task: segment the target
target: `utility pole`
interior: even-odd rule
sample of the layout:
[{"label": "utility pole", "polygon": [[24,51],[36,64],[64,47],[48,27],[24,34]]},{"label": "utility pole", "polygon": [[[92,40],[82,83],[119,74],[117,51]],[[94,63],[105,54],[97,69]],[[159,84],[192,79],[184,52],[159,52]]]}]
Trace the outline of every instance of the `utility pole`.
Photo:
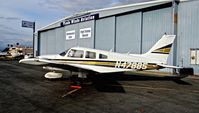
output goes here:
[{"label": "utility pole", "polygon": [[34,52],[35,52],[34,48],[35,50],[35,22],[33,22],[33,57],[35,57]]}]

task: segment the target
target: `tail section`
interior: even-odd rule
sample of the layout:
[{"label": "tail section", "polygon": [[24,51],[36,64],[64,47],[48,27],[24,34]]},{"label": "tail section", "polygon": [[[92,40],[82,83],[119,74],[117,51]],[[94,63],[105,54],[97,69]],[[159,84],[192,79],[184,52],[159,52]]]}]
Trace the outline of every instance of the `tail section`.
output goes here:
[{"label": "tail section", "polygon": [[145,57],[152,58],[157,60],[165,64],[166,64],[167,60],[168,57],[171,50],[172,45],[176,36],[174,35],[163,35],[163,37],[150,49],[147,53],[143,54]]}]

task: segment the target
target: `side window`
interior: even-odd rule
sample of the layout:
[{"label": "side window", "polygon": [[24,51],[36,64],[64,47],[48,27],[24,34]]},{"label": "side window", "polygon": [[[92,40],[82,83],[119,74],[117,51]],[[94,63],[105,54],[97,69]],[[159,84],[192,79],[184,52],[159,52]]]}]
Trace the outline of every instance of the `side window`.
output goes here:
[{"label": "side window", "polygon": [[68,56],[69,57],[79,58],[83,58],[84,51],[80,50],[73,50],[73,49],[69,51]]},{"label": "side window", "polygon": [[96,57],[96,53],[94,52],[86,51],[86,57],[85,55],[86,58],[95,59]]},{"label": "side window", "polygon": [[107,59],[108,58],[107,55],[101,54],[99,54],[99,59]]}]

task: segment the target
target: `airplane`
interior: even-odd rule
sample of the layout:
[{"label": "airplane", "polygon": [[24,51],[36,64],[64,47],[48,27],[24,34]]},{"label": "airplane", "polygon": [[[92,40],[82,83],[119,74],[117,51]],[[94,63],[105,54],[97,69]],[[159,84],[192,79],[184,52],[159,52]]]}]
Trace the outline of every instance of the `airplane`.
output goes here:
[{"label": "airplane", "polygon": [[[132,72],[150,70],[158,70],[164,68],[179,69],[181,70],[180,72],[185,72],[185,75],[190,70],[189,67],[186,71],[186,68],[168,65],[167,66],[167,61],[169,54],[171,51],[172,45],[174,41],[176,36],[174,35],[163,35],[161,39],[147,52],[143,54],[128,54],[130,53],[125,54],[108,51],[93,49],[82,47],[73,47],[57,55],[44,55],[33,58],[23,59],[18,62],[21,63],[33,65],[42,65],[44,70],[45,69],[53,71],[48,73],[47,74],[46,72],[45,77],[50,79],[57,78],[61,78],[63,74],[59,73],[54,72],[70,70],[72,72],[77,72],[79,78],[87,78],[88,73],[109,73],[128,72]],[[181,69],[185,69],[185,71],[183,71]]]},{"label": "airplane", "polygon": [[1,53],[0,51],[0,57],[9,58],[19,58],[23,57],[23,52],[21,48],[16,47],[12,47],[8,48],[9,47],[5,48]]}]

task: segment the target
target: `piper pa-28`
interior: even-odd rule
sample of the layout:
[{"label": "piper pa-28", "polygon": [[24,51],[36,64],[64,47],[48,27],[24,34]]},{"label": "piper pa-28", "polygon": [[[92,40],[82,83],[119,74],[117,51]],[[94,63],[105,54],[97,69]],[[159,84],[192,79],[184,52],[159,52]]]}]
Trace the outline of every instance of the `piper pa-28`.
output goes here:
[{"label": "piper pa-28", "polygon": [[58,55],[45,55],[34,58],[23,59],[19,61],[21,63],[35,65],[40,65],[45,66],[42,68],[47,69],[53,71],[46,74],[45,75],[46,78],[59,78],[63,76],[59,74],[54,73],[56,72],[54,71],[62,71],[69,70],[74,72],[78,72],[78,77],[81,78],[86,78],[88,74],[93,72],[98,73],[115,73],[119,72],[136,71],[152,70],[156,70],[164,68],[178,69],[182,69],[182,67],[173,66],[167,65],[167,59],[171,50],[171,48],[175,38],[175,35],[163,35],[163,37],[147,52],[143,54],[124,54],[108,51],[79,47],[74,47],[67,50],[63,52]]}]

